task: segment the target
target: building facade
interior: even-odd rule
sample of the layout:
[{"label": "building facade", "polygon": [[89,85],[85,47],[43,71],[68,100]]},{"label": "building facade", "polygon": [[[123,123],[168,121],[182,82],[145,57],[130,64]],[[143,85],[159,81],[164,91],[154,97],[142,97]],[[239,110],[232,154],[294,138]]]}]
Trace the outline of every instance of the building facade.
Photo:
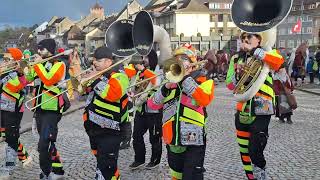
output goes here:
[{"label": "building facade", "polygon": [[202,0],[203,3],[209,8],[210,12],[210,35],[214,35],[237,36],[239,35],[239,30],[235,25],[232,20],[231,15],[231,10],[232,0],[212,0],[206,1],[208,0]]},{"label": "building facade", "polygon": [[[303,42],[307,42],[311,46],[315,46],[319,45],[319,39],[320,33],[319,35],[320,23],[320,0],[294,0],[293,6],[289,15],[281,24],[277,26],[277,47],[292,49],[298,46]],[[302,24],[301,31],[293,34],[292,29],[295,24],[296,25],[299,19],[301,20]]]},{"label": "building facade", "polygon": [[153,0],[144,8],[153,16],[155,24],[160,26],[167,30],[171,38],[171,45],[173,49],[184,43],[191,43],[202,55],[209,49],[229,49],[237,50],[236,39],[239,31],[231,20],[230,11],[231,5],[231,1],[219,0],[204,1],[202,0],[177,0],[173,1],[163,0]]}]

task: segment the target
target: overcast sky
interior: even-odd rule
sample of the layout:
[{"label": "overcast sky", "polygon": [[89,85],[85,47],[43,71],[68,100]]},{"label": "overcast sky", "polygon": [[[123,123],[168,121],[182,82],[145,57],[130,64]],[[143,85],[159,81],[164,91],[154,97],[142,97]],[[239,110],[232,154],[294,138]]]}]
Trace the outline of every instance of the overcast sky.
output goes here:
[{"label": "overcast sky", "polygon": [[[0,0],[0,30],[5,26],[3,25],[18,26],[31,26],[35,24],[40,24],[45,21],[49,21],[51,17],[55,15],[60,16],[67,16],[74,20],[78,20],[81,16],[85,16],[89,13],[89,9],[95,4],[97,0]],[[109,14],[120,11],[124,7],[128,0],[98,0],[99,4],[103,6],[105,10],[105,14]],[[150,0],[137,0],[144,6]]]}]

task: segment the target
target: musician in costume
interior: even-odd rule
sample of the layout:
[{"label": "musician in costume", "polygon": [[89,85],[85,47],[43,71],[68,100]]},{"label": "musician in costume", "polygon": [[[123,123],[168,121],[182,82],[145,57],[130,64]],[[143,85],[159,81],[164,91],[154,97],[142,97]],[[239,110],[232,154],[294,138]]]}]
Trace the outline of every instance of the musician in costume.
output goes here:
[{"label": "musician in costume", "polygon": [[[5,140],[7,144],[5,158],[5,165],[1,169],[2,172],[0,178],[9,178],[16,165],[16,160],[18,156],[19,161],[25,166],[33,160],[19,140],[20,135],[19,130],[21,121],[23,116],[24,108],[23,103],[25,96],[25,92],[24,88],[27,84],[26,79],[21,69],[18,66],[17,69],[10,72],[5,73],[1,74],[0,97],[1,129],[1,135]],[[7,51],[10,56],[14,61],[18,61],[22,59],[22,53],[19,49],[15,48],[8,48]]]},{"label": "musician in costume", "polygon": [[[291,0],[278,1],[274,0],[269,1],[255,0],[254,6],[267,7],[263,10],[253,7],[250,11],[246,8],[245,4],[250,2],[235,0],[232,5],[232,16],[235,23],[240,29],[246,32],[253,32],[248,35],[249,42],[242,42],[242,47],[246,52],[244,58],[238,55],[232,57],[226,81],[228,89],[233,90],[234,96],[237,102],[236,108],[235,121],[237,141],[239,145],[241,158],[246,175],[248,179],[252,179],[263,180],[267,179],[266,166],[266,160],[263,153],[267,143],[268,137],[268,128],[271,117],[275,112],[274,106],[275,104],[275,95],[273,87],[272,71],[278,70],[284,61],[282,57],[277,50],[271,50],[276,41],[276,26],[283,20],[290,10],[292,4]],[[275,16],[266,16],[266,13],[272,14]],[[281,8],[273,8],[280,5]],[[252,77],[257,74],[256,78]]]},{"label": "musician in costume", "polygon": [[[23,59],[27,61],[29,61],[31,57],[32,54],[30,50],[27,49],[23,51]],[[33,85],[34,87],[33,81],[32,83],[28,83],[27,85],[26,92],[27,90],[26,94],[27,96],[30,92],[30,95],[33,91]]]},{"label": "musician in costume", "polygon": [[214,84],[213,80],[208,80],[200,70],[194,71],[192,65],[190,64],[196,62],[196,57],[195,50],[191,45],[186,45],[175,50],[173,60],[182,62],[185,69],[185,74],[182,80],[177,83],[167,83],[157,90],[157,91],[148,101],[148,106],[152,109],[159,109],[163,108],[162,129],[163,135],[163,139],[166,144],[171,177],[175,180],[179,179],[190,180],[202,180],[204,169],[203,165],[205,156],[206,142],[206,126],[207,116],[206,107],[212,102],[214,95]]},{"label": "musician in costume", "polygon": [[[40,179],[58,179],[63,178],[64,172],[60,156],[55,145],[58,133],[58,124],[61,119],[63,113],[66,109],[63,96],[61,95],[47,102],[46,101],[58,94],[64,89],[60,86],[55,87],[59,82],[65,79],[66,69],[66,65],[57,59],[52,59],[44,63],[37,64],[30,68],[27,77],[28,81],[34,81],[34,95],[37,96],[42,93],[43,93],[40,97],[36,98],[32,105],[41,105],[35,109],[34,115],[36,122],[37,130],[39,134],[39,139],[38,146],[40,166],[41,171],[40,175]],[[42,59],[52,57],[56,52],[56,43],[54,39],[44,39],[38,43],[38,51],[39,55],[36,55],[35,61],[41,61]]]},{"label": "musician in costume", "polygon": [[[146,150],[144,140],[144,134],[149,130],[149,140],[151,144],[151,150],[152,150],[150,162],[145,166],[147,169],[151,169],[157,167],[160,163],[162,151],[162,141],[161,139],[162,135],[162,131],[161,127],[162,123],[162,110],[153,110],[148,107],[146,102],[148,97],[149,97],[157,91],[154,89],[145,94],[138,97],[137,98],[135,106],[138,106],[135,116],[134,122],[133,139],[133,147],[135,154],[134,158],[134,162],[129,166],[132,170],[140,167],[145,164],[145,160]],[[142,80],[154,77],[154,78],[149,81],[147,81],[148,85],[146,88],[150,87],[151,88],[160,85],[160,79],[155,77],[156,75],[155,69],[158,63],[158,58],[156,52],[152,49],[147,58],[147,63],[143,64],[137,64],[136,66],[138,70],[137,76],[142,82]],[[144,92],[147,89],[143,89]],[[148,84],[151,83],[151,86]]]},{"label": "musician in costume", "polygon": [[[96,155],[97,161],[96,179],[103,179],[107,180],[116,179],[120,179],[120,175],[117,163],[121,139],[123,122],[127,121],[128,117],[128,113],[127,104],[128,102],[127,89],[129,85],[129,78],[135,75],[136,71],[132,65],[124,68],[124,72],[119,72],[119,66],[116,66],[108,71],[100,78],[88,85],[87,92],[89,93],[84,114],[83,113],[84,126],[89,137],[92,150],[92,153]],[[106,47],[101,47],[95,50],[93,64],[97,71],[101,71],[108,68],[116,62],[110,49]]]}]

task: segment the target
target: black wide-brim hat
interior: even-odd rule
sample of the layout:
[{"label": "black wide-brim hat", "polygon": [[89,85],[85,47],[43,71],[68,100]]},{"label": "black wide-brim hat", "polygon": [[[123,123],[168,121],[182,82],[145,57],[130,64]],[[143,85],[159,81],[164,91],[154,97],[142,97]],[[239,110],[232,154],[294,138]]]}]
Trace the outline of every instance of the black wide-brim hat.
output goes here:
[{"label": "black wide-brim hat", "polygon": [[234,0],[231,9],[231,16],[233,21],[237,27],[244,31],[249,32],[262,32],[272,28],[276,26],[282,22],[286,17],[289,13],[292,6],[293,0]]}]

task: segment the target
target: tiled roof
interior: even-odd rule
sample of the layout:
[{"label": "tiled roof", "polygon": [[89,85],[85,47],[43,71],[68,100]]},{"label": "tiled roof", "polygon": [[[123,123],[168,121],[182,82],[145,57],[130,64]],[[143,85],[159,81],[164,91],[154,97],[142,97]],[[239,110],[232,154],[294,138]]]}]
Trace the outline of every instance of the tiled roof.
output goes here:
[{"label": "tiled roof", "polygon": [[181,5],[176,12],[203,12],[208,13],[210,12],[208,8],[209,7],[207,7],[201,2],[197,0],[185,0],[183,4],[182,3],[182,7]]},{"label": "tiled roof", "polygon": [[55,20],[53,24],[62,22],[65,18],[66,17],[60,17],[62,18],[57,18],[59,19]]},{"label": "tiled roof", "polygon": [[151,2],[147,4],[148,5],[143,8],[146,10],[148,10],[157,8],[165,6],[167,6],[173,2],[175,0],[168,0],[170,1],[166,0],[151,0],[153,1],[149,1]]},{"label": "tiled roof", "polygon": [[115,16],[111,16],[107,18],[99,24],[99,29],[103,30],[103,31],[107,30],[107,29],[113,22],[117,20],[117,15],[113,15]]}]

